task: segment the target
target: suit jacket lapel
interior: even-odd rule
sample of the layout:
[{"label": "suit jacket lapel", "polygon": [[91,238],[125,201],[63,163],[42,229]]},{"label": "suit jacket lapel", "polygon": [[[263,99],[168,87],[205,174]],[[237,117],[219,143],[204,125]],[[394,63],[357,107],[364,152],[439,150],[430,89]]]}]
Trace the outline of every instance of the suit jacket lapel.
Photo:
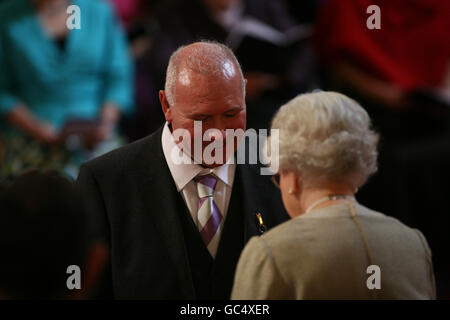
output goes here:
[{"label": "suit jacket lapel", "polygon": [[183,295],[189,298],[195,298],[195,292],[192,278],[183,234],[180,222],[177,205],[180,201],[184,203],[176,187],[168,167],[163,153],[161,140],[162,128],[149,138],[148,150],[145,163],[145,169],[148,173],[144,175],[146,178],[142,184],[140,199],[144,205],[145,210],[151,215],[162,240],[161,246],[166,250],[172,261],[175,269],[180,280],[180,288],[185,291]]},{"label": "suit jacket lapel", "polygon": [[243,208],[246,219],[244,234],[246,243],[252,236],[257,236],[261,235],[259,222],[256,216],[257,213],[260,213],[263,219],[263,223],[267,230],[276,225],[289,219],[281,201],[280,191],[270,182],[270,178],[266,176],[261,176],[259,171],[260,167],[256,165],[243,164],[237,165],[238,179],[234,183],[240,183],[242,194],[242,198]]},{"label": "suit jacket lapel", "polygon": [[237,165],[236,170],[236,176],[235,183],[239,183],[239,188],[241,192],[241,198],[243,210],[244,220],[244,239],[245,243],[252,237],[260,234],[257,223],[256,215],[260,210],[258,201],[251,189],[251,181],[248,176],[248,172],[249,168],[245,165]]}]

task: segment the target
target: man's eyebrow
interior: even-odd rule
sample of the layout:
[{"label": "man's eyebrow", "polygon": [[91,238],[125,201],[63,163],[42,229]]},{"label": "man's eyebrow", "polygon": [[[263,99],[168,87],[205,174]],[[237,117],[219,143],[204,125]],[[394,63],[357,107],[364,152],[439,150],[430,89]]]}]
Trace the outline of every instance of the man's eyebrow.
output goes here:
[{"label": "man's eyebrow", "polygon": [[241,106],[235,106],[225,111],[224,113],[226,113],[230,112],[243,110],[243,107]]},{"label": "man's eyebrow", "polygon": [[208,117],[212,115],[208,114],[198,113],[194,113],[189,115],[191,117]]},{"label": "man's eyebrow", "polygon": [[[228,113],[238,111],[240,111],[244,109],[242,106],[234,106],[227,110],[222,113]],[[189,115],[191,117],[206,117],[213,116],[210,114],[198,113],[194,113]]]}]

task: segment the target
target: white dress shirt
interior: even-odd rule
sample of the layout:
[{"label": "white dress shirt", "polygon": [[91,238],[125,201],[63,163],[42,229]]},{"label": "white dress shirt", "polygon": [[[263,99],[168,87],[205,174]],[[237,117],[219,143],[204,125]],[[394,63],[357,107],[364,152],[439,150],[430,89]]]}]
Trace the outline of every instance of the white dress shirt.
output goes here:
[{"label": "white dress shirt", "polygon": [[[198,219],[197,215],[199,198],[198,195],[196,182],[193,180],[196,176],[210,174],[214,174],[218,179],[213,195],[214,201],[222,214],[223,218],[218,231],[209,244],[208,248],[214,257],[217,250],[226,217],[231,195],[235,172],[236,165],[228,163],[214,168],[205,168],[198,164],[194,164],[189,155],[183,153],[182,158],[187,157],[186,161],[182,161],[180,165],[174,162],[171,156],[173,148],[178,148],[174,140],[171,132],[166,121],[162,135],[162,142],[163,152],[170,171],[178,191],[180,192],[194,222],[198,226]],[[185,164],[189,161],[192,163]]]}]

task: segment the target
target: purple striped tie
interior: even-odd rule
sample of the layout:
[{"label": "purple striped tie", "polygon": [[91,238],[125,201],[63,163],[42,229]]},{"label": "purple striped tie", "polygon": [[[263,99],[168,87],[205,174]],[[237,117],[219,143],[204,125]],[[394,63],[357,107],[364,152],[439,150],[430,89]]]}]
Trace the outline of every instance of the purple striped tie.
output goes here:
[{"label": "purple striped tie", "polygon": [[199,230],[205,244],[213,257],[215,256],[215,252],[217,248],[210,248],[211,241],[214,237],[219,229],[222,218],[222,214],[215,203],[213,197],[213,193],[217,182],[217,178],[211,174],[210,175],[198,176],[194,180],[197,184],[197,189],[199,197],[198,206],[198,224]]}]

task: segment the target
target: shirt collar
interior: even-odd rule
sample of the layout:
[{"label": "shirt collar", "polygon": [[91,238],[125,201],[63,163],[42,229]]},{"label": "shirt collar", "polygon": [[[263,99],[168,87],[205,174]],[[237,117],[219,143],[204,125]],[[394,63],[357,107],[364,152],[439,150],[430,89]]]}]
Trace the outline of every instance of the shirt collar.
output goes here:
[{"label": "shirt collar", "polygon": [[212,168],[205,168],[200,165],[194,163],[189,156],[183,153],[181,157],[184,160],[182,164],[177,164],[172,161],[171,154],[173,148],[178,148],[174,140],[171,132],[166,121],[166,123],[163,129],[162,138],[162,142],[163,152],[170,171],[176,185],[178,191],[180,191],[194,178],[199,175],[213,174],[226,184],[231,187],[233,183],[235,170],[235,164],[226,163],[218,167]]}]

